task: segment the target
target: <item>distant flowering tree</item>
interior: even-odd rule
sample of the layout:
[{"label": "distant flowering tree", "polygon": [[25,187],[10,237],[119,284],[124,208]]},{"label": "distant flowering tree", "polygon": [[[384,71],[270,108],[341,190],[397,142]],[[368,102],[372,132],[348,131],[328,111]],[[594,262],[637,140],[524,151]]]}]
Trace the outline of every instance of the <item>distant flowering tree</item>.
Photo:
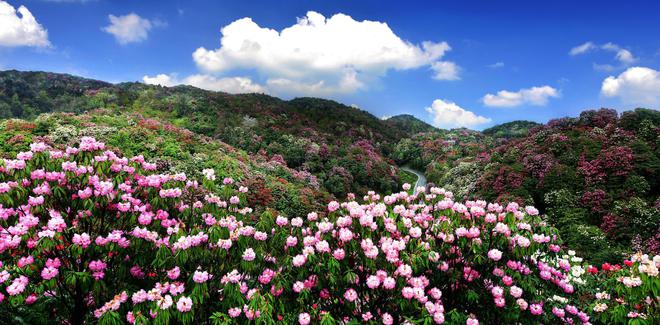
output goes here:
[{"label": "distant flowering tree", "polygon": [[624,176],[634,169],[634,154],[631,148],[624,146],[610,148],[601,152],[601,158],[603,162],[603,167],[610,173],[617,176]]},{"label": "distant flowering tree", "polygon": [[452,193],[435,187],[426,194],[418,188],[412,195],[404,191],[382,197],[371,191],[358,202],[352,194],[347,202],[329,202],[326,211],[300,216],[274,216],[267,213],[256,219],[245,205],[248,188],[237,186],[232,178],[217,177],[213,169],[203,170],[204,179],[195,181],[182,174],[160,174],[141,157],[122,158],[92,138],[82,138],[79,146],[58,151],[39,142],[0,165],[0,304],[10,311],[20,305],[48,307],[50,319],[75,324],[97,322],[101,324],[138,323],[199,323],[208,320],[217,324],[254,322],[295,324],[378,323],[386,324],[453,323],[588,323],[595,317],[602,322],[619,322],[631,319],[649,323],[656,321],[659,257],[635,256],[622,267],[594,270],[572,254],[562,254],[557,230],[545,224],[535,208],[511,203],[504,206],[483,201],[454,202]]}]

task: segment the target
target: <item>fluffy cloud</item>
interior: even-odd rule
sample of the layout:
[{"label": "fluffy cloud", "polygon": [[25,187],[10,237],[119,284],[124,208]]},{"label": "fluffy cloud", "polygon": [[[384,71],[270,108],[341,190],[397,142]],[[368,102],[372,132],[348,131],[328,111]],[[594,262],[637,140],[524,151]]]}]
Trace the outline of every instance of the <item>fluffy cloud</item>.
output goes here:
[{"label": "fluffy cloud", "polygon": [[348,71],[335,83],[327,84],[325,80],[321,80],[313,83],[307,82],[303,82],[285,78],[274,78],[268,79],[266,83],[269,91],[271,93],[287,96],[292,96],[298,94],[302,94],[318,96],[328,96],[332,95],[350,93],[365,87],[365,86],[361,81],[357,79],[357,74],[353,71]]},{"label": "fluffy cloud", "polygon": [[528,104],[536,106],[545,106],[550,98],[555,98],[561,96],[558,90],[552,87],[546,85],[544,86],[520,89],[520,90],[516,92],[504,90],[497,92],[497,94],[487,94],[481,99],[486,106],[497,107],[513,107],[525,104]]},{"label": "fluffy cloud", "polygon": [[569,54],[573,56],[586,53],[598,47],[592,42],[586,42],[578,46],[572,48],[569,52]]},{"label": "fluffy cloud", "polygon": [[44,47],[48,47],[51,45],[48,39],[48,34],[46,29],[40,24],[37,21],[28,9],[24,6],[20,6],[17,10],[8,3],[4,1],[0,1],[0,46],[15,47],[21,46]]},{"label": "fluffy cloud", "polygon": [[[587,42],[573,48],[568,53],[573,56],[584,54],[591,51],[600,49],[601,50],[607,51],[615,53],[615,59],[624,65],[628,65],[633,63],[637,60],[630,51],[626,49],[622,48],[618,45],[610,42],[600,45],[598,45],[592,42]],[[606,65],[594,65],[602,67]]]},{"label": "fluffy cloud", "polygon": [[474,113],[461,107],[453,102],[440,99],[435,99],[431,106],[426,108],[426,111],[430,113],[433,119],[434,126],[441,128],[445,128],[466,127],[470,128],[479,126],[491,122],[492,120],[486,117],[477,115]]},{"label": "fluffy cloud", "polygon": [[167,87],[171,87],[176,85],[181,84],[175,77],[170,75],[164,74],[159,74],[157,75],[152,77],[145,75],[142,79],[144,83],[152,85],[158,85]]},{"label": "fluffy cloud", "polygon": [[160,74],[152,77],[146,75],[142,78],[144,83],[148,84],[165,86],[169,87],[184,84],[189,85],[208,90],[219,91],[235,94],[238,93],[264,93],[265,91],[264,87],[258,84],[253,83],[250,78],[242,77],[237,77],[217,78],[213,76],[202,74],[198,74],[192,75],[180,80],[174,75]]},{"label": "fluffy cloud", "polygon": [[458,80],[460,79],[459,75],[460,69],[454,62],[448,61],[438,61],[431,64],[431,69],[435,72],[432,79],[441,80]]},{"label": "fluffy cloud", "polygon": [[644,106],[655,106],[660,105],[660,71],[644,67],[630,67],[616,77],[610,76],[603,81],[601,88],[602,95],[609,97],[619,97],[623,103],[627,105]]},{"label": "fluffy cloud", "polygon": [[[384,75],[387,71],[413,69],[438,63],[445,53],[452,48],[445,42],[436,43],[427,41],[420,44],[413,44],[402,39],[394,33],[386,23],[374,21],[357,21],[345,14],[336,14],[328,18],[311,10],[295,24],[280,31],[259,26],[250,18],[242,18],[223,27],[219,49],[198,48],[193,54],[193,58],[199,68],[207,72],[224,72],[236,69],[252,69],[269,79],[271,84],[278,87],[288,85],[302,91],[317,91],[313,94],[339,91],[347,93],[353,92],[361,88],[370,81]],[[445,78],[456,78],[457,67],[451,62],[455,71],[452,73],[450,64],[437,64],[436,77]]]},{"label": "fluffy cloud", "polygon": [[121,16],[108,15],[111,24],[101,29],[114,36],[117,42],[123,45],[130,43],[141,42],[147,40],[149,32],[152,28],[165,25],[165,23],[157,20],[151,20],[143,18],[133,12],[127,15]]}]

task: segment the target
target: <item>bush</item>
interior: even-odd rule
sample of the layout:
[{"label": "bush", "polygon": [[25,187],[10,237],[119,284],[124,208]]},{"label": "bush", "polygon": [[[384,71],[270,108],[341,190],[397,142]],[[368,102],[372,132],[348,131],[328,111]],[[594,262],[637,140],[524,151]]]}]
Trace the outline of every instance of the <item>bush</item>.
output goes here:
[{"label": "bush", "polygon": [[[215,171],[206,169],[202,180],[188,179],[185,174],[160,174],[140,156],[127,159],[104,149],[104,144],[84,137],[78,147],[57,151],[41,143],[32,144],[31,151],[19,153],[15,160],[4,160],[0,169],[0,261],[0,306],[12,316],[27,311],[44,314],[40,319],[79,324],[85,322],[105,324],[134,323],[199,323],[208,320],[217,324],[250,322],[273,323],[327,324],[364,322],[401,323],[528,323],[589,322],[593,315],[602,322],[618,322],[632,318],[646,324],[657,321],[656,301],[645,297],[656,297],[660,286],[657,276],[660,257],[636,256],[621,267],[599,273],[571,254],[562,254],[556,229],[545,224],[534,207],[521,208],[514,203],[503,206],[482,201],[454,202],[450,193],[435,187],[428,193],[398,193],[382,197],[370,191],[363,201],[329,202],[326,211],[308,214],[306,220],[298,216],[276,216],[266,210],[258,219],[245,205],[248,188],[235,186],[229,177],[216,182]],[[593,299],[606,300],[601,290],[607,290],[609,309],[592,306]]]}]

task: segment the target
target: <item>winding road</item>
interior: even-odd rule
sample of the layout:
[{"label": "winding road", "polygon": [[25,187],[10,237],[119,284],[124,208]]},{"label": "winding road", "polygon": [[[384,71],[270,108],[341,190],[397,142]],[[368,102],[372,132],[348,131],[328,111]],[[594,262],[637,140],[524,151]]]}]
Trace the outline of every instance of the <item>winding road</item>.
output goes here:
[{"label": "winding road", "polygon": [[415,184],[415,188],[419,187],[420,186],[426,186],[427,182],[427,180],[423,173],[419,171],[415,170],[405,166],[401,167],[400,168],[400,169],[408,172],[414,173],[418,178],[416,183]]}]

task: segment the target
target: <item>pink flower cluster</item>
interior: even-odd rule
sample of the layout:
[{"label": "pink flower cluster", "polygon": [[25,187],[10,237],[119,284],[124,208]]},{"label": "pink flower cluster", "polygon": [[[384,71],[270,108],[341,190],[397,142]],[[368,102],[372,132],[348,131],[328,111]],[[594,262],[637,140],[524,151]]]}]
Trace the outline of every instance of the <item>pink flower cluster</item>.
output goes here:
[{"label": "pink flower cluster", "polygon": [[[282,216],[268,212],[258,216],[245,206],[247,189],[228,177],[217,177],[213,170],[202,171],[205,180],[199,183],[182,173],[173,175],[149,173],[156,168],[140,156],[127,159],[105,150],[104,144],[86,137],[78,148],[56,151],[37,143],[15,160],[4,160],[0,196],[25,194],[8,206],[0,205],[0,287],[13,299],[39,305],[42,294],[67,299],[66,290],[76,290],[63,275],[94,277],[92,288],[106,288],[110,291],[92,289],[83,293],[86,308],[99,319],[111,311],[122,312],[131,324],[145,318],[157,322],[186,322],[210,310],[241,324],[249,321],[315,323],[330,315],[340,323],[367,322],[394,324],[430,321],[442,325],[446,315],[458,314],[467,324],[492,323],[506,312],[546,322],[589,323],[591,317],[579,306],[576,262],[559,257],[561,241],[539,216],[538,209],[513,203],[503,205],[481,201],[455,202],[452,193],[437,187],[382,196],[370,191],[358,200],[352,194],[346,202],[330,201],[326,210],[299,216]],[[634,290],[643,287],[641,280],[657,275],[660,260],[639,256],[626,263],[636,265],[635,271],[620,279],[622,285]],[[479,302],[479,307],[461,304],[471,299]],[[62,196],[72,204],[62,207]]]}]

